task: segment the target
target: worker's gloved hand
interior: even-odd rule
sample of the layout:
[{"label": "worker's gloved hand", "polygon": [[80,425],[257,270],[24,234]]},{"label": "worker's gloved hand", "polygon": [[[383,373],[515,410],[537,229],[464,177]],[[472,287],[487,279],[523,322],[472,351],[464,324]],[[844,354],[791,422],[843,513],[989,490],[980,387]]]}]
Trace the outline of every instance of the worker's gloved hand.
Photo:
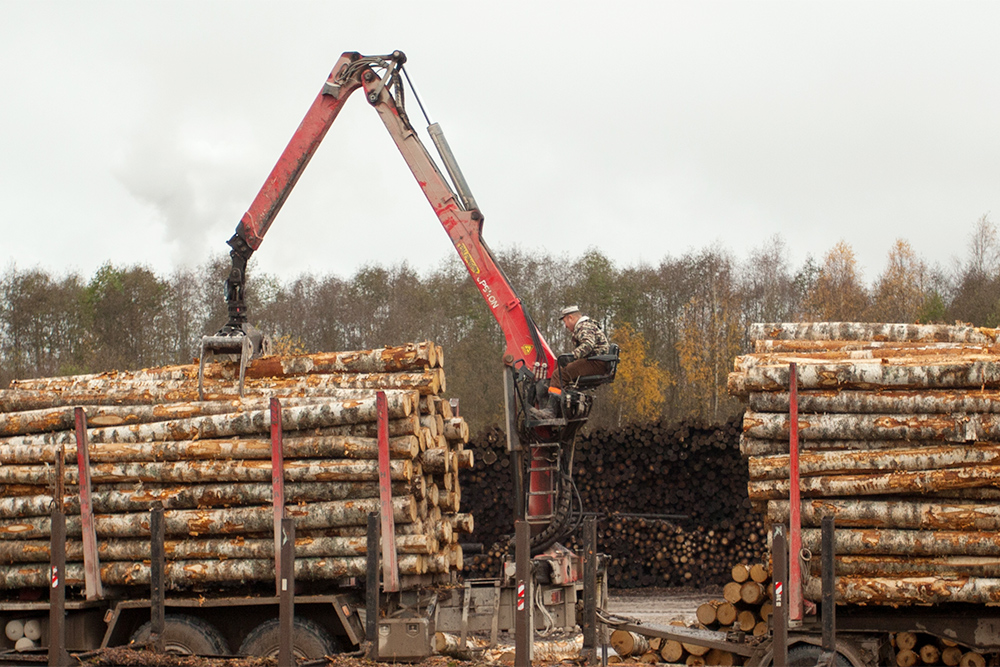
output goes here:
[{"label": "worker's gloved hand", "polygon": [[575,356],[571,353],[568,353],[557,356],[557,363],[560,368],[575,360]]}]

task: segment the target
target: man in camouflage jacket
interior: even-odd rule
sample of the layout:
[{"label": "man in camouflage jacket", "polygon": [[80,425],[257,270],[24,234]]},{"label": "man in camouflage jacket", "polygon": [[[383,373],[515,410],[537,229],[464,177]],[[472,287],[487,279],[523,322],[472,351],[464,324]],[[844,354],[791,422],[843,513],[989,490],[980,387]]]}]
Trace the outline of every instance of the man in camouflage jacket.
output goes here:
[{"label": "man in camouflage jacket", "polygon": [[560,356],[560,360],[573,359],[564,365],[558,365],[550,380],[548,401],[545,406],[538,410],[533,409],[532,416],[539,419],[550,419],[555,418],[563,386],[571,385],[580,377],[594,375],[602,375],[608,372],[607,362],[589,359],[593,355],[607,354],[610,349],[607,336],[596,322],[581,313],[578,306],[569,306],[560,311],[560,318],[570,333],[574,347],[571,353]]}]

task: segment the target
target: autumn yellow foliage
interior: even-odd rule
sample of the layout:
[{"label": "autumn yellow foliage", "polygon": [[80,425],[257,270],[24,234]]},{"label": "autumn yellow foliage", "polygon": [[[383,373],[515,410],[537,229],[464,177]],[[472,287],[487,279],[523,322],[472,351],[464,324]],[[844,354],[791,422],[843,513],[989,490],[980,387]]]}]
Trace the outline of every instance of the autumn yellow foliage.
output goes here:
[{"label": "autumn yellow foliage", "polygon": [[673,384],[673,380],[668,372],[660,367],[656,360],[649,357],[647,343],[641,332],[636,331],[629,322],[615,326],[612,340],[620,346],[620,359],[615,380],[611,387],[610,393],[616,407],[616,419],[619,426],[626,422],[654,420],[661,415],[666,398],[665,393],[667,388]]}]

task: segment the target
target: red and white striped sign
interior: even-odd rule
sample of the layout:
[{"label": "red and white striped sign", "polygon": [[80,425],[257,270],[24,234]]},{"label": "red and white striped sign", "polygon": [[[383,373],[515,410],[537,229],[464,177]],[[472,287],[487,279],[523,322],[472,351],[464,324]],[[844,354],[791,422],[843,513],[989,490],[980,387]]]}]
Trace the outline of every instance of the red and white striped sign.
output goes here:
[{"label": "red and white striped sign", "polygon": [[518,586],[517,591],[517,611],[523,611],[525,607],[525,585],[522,581]]}]

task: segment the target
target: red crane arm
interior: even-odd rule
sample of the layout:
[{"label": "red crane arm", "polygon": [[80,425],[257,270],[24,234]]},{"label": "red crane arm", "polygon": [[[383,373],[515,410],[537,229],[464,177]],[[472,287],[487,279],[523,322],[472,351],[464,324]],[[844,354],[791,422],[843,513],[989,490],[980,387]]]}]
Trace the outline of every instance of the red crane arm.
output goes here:
[{"label": "red crane arm", "polygon": [[[528,371],[549,378],[555,367],[555,357],[482,238],[483,215],[470,200],[456,195],[390,93],[391,79],[406,59],[398,50],[390,56],[366,58],[356,53],[344,53],[339,60],[248,210],[241,220],[230,244],[234,249],[234,267],[238,254],[243,263],[237,274],[245,273],[245,261],[259,245],[284,202],[350,95],[362,86],[367,100],[377,111],[504,334],[506,345],[504,360],[508,365],[524,365]],[[242,295],[242,282],[237,290],[227,287],[227,302],[231,293]],[[385,74],[380,78],[373,67],[385,67]],[[243,313],[242,305],[235,311],[231,303],[231,326],[234,312]]]}]

